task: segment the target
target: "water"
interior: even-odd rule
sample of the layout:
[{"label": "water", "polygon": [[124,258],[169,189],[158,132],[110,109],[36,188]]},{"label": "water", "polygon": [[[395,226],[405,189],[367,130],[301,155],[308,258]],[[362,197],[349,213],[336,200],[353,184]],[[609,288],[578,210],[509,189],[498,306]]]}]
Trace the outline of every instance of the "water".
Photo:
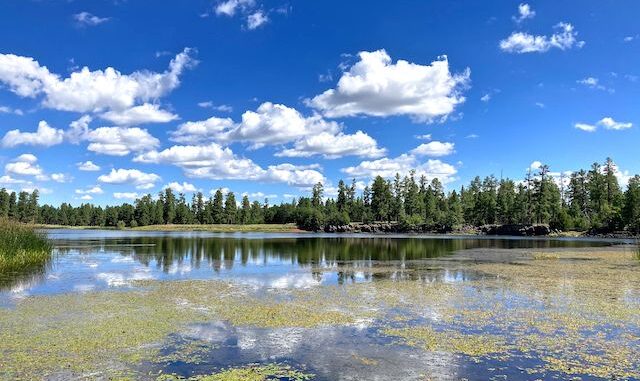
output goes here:
[{"label": "water", "polygon": [[[32,379],[109,379],[114,371],[125,369],[136,373],[134,379],[154,381],[160,373],[189,377],[252,364],[282,364],[314,374],[314,380],[485,380],[626,379],[637,380],[640,371],[640,265],[625,241],[586,239],[554,239],[387,235],[271,234],[253,233],[221,234],[212,233],[51,230],[47,232],[55,245],[53,261],[32,273],[11,274],[0,278],[0,324],[11,328],[0,331],[0,353],[6,354],[5,371],[0,363],[0,377]],[[123,361],[120,356],[140,348],[154,355]],[[133,345],[119,336],[129,336],[132,328],[141,339]],[[35,344],[55,366],[31,354]],[[233,285],[230,290],[220,286],[197,281],[218,281]],[[305,310],[294,320],[289,317]]]},{"label": "water", "polygon": [[[376,277],[402,276],[407,274],[405,270],[426,260],[450,255],[459,250],[483,248],[513,249],[518,248],[565,248],[596,247],[610,245],[614,241],[559,239],[460,237],[389,235],[351,235],[264,233],[149,232],[84,230],[61,230],[48,230],[48,234],[55,246],[53,262],[45,267],[31,272],[6,275],[0,278],[0,306],[9,304],[14,300],[33,295],[94,291],[115,287],[126,287],[134,280],[220,279],[273,288],[308,287],[313,285],[368,281]],[[397,273],[374,274],[370,269],[377,266],[392,266],[398,269]],[[457,272],[442,272],[443,279],[451,281],[472,275]]]}]

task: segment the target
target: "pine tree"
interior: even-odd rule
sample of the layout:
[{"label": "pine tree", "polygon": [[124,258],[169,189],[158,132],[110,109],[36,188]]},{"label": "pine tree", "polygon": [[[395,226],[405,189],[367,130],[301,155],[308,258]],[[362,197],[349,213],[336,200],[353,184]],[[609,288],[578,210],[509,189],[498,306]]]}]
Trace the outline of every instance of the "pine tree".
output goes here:
[{"label": "pine tree", "polygon": [[235,224],[237,220],[236,221],[237,215],[237,206],[235,196],[233,192],[228,192],[226,196],[224,207],[224,223],[229,224]]}]

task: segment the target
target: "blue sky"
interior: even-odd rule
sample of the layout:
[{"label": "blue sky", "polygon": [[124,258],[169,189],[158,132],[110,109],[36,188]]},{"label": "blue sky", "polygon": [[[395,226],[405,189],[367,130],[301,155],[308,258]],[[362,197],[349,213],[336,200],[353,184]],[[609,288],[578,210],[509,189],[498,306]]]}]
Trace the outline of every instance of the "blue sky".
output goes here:
[{"label": "blue sky", "polygon": [[321,180],[331,195],[339,179],[357,178],[360,188],[373,176],[407,172],[411,167],[430,178],[438,177],[451,189],[467,183],[475,174],[520,178],[533,162],[547,163],[554,172],[573,171],[611,155],[619,167],[621,181],[640,171],[637,159],[640,87],[640,5],[637,1],[491,2],[491,6],[475,1],[420,1],[382,2],[229,0],[225,1],[7,1],[0,3],[0,186],[15,190],[40,188],[43,202],[114,203],[149,192],[154,194],[168,184],[189,194],[195,189],[208,193],[222,186],[261,200],[267,195],[273,203],[306,193],[310,185]]}]

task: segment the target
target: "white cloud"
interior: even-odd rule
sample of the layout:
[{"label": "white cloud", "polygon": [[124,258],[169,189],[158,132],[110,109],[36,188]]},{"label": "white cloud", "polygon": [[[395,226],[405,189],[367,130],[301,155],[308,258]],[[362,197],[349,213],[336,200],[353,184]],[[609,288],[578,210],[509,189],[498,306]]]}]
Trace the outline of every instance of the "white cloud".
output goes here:
[{"label": "white cloud", "polygon": [[176,145],[162,151],[150,151],[135,157],[134,161],[143,163],[170,164],[182,168],[186,176],[193,178],[204,178],[218,180],[224,179],[251,180],[270,182],[284,182],[290,185],[301,186],[309,186],[318,181],[324,181],[323,175],[317,171],[308,167],[296,166],[289,164],[272,165],[264,169],[250,159],[239,157],[229,148],[225,148],[216,143],[211,143],[205,146],[185,145]]},{"label": "white cloud", "polygon": [[338,117],[364,115],[383,117],[394,115],[408,115],[420,122],[431,122],[445,118],[454,111],[456,106],[464,102],[465,98],[461,94],[461,90],[469,83],[470,73],[469,69],[460,74],[455,75],[450,72],[447,57],[443,56],[429,65],[422,65],[399,60],[395,64],[384,49],[372,52],[359,52],[360,60],[343,73],[335,89],[330,89],[312,99],[307,100],[307,104],[323,112],[326,117]]},{"label": "white cloud", "polygon": [[600,126],[604,127],[605,129],[616,130],[623,130],[628,129],[633,127],[633,124],[630,122],[618,122],[613,119],[613,118],[610,117],[606,117],[602,119],[597,123]]},{"label": "white cloud", "polygon": [[13,114],[22,116],[24,114],[22,110],[20,109],[14,109],[7,106],[0,106],[0,113],[5,114]]},{"label": "white cloud", "polygon": [[150,189],[162,178],[154,173],[146,173],[136,169],[112,169],[110,173],[98,177],[98,181],[102,183],[113,184],[128,184],[135,185],[137,189]]},{"label": "white cloud", "polygon": [[590,132],[595,132],[598,127],[602,127],[606,129],[613,130],[623,130],[628,129],[633,127],[633,124],[630,122],[616,122],[613,118],[609,117],[604,117],[595,124],[579,123],[575,123],[574,127],[583,131]]},{"label": "white cloud", "polygon": [[275,154],[275,156],[286,157],[310,157],[316,155],[322,155],[328,159],[333,159],[345,156],[356,156],[372,158],[380,157],[385,155],[386,149],[377,147],[377,141],[367,134],[358,130],[355,134],[345,134],[341,132],[337,134],[322,132],[318,134],[312,135],[297,141],[291,149],[285,149]]},{"label": "white cloud", "polygon": [[103,194],[104,192],[100,186],[95,186],[85,189],[76,189],[75,192],[77,194],[83,195],[90,194]]},{"label": "white cloud", "polygon": [[535,170],[536,170],[543,166],[542,162],[538,161],[535,161],[531,163],[529,167],[530,169]]},{"label": "white cloud", "polygon": [[87,150],[94,152],[107,155],[118,156],[125,156],[132,152],[141,152],[154,149],[158,147],[160,143],[158,139],[149,134],[147,130],[135,127],[130,128],[122,127],[101,127],[89,132],[86,138],[90,143]]},{"label": "white cloud", "polygon": [[519,23],[527,19],[531,19],[531,18],[535,17],[536,13],[535,11],[531,9],[530,5],[525,3],[521,3],[518,7],[518,16],[514,16],[513,18],[515,21]]},{"label": "white cloud", "polygon": [[113,192],[113,197],[117,199],[125,199],[134,200],[138,198],[140,198],[139,197],[138,193],[132,192],[115,192],[114,194]]},{"label": "white cloud", "polygon": [[269,20],[268,16],[263,12],[261,11],[257,11],[247,16],[247,28],[250,30],[254,30],[263,25],[267,23]]},{"label": "white cloud", "polygon": [[115,111],[111,111],[101,114],[101,118],[105,119],[114,123],[117,125],[129,125],[127,126],[149,123],[166,123],[178,119],[178,116],[167,111],[160,109],[160,105],[146,103],[141,105],[132,107],[128,109]]},{"label": "white cloud", "polygon": [[52,173],[50,176],[51,180],[52,180],[59,183],[63,183],[70,182],[71,180],[70,176],[66,174],[60,173]]},{"label": "white cloud", "polygon": [[325,132],[337,133],[341,128],[336,122],[326,121],[318,115],[305,117],[295,109],[283,105],[267,102],[260,105],[256,111],[246,111],[242,116],[242,122],[220,137],[224,140],[231,141],[250,141],[255,148],[265,144],[280,144],[290,142],[314,134]]},{"label": "white cloud", "polygon": [[446,142],[434,141],[430,141],[432,142],[422,144],[416,148],[411,151],[412,154],[418,156],[424,156],[437,157],[446,156],[454,153],[455,145],[454,143]]},{"label": "white cloud", "polygon": [[506,39],[500,41],[499,45],[502,50],[506,52],[519,54],[537,52],[541,53],[546,52],[553,48],[564,50],[570,49],[574,47],[581,48],[586,42],[577,40],[577,33],[571,24],[561,22],[554,27],[556,31],[551,36],[541,35],[533,35],[522,32],[514,32]]},{"label": "white cloud", "polygon": [[17,129],[8,131],[2,139],[2,146],[7,147],[14,147],[20,145],[26,145],[43,146],[48,147],[62,143],[64,136],[64,131],[62,130],[51,127],[45,120],[39,122],[36,132],[22,132]]},{"label": "white cloud", "polygon": [[107,17],[99,17],[92,14],[88,12],[79,12],[81,13],[74,14],[73,17],[77,24],[81,26],[96,26],[105,23],[111,19]]},{"label": "white cloud", "polygon": [[81,200],[85,200],[88,201],[93,200],[93,197],[91,195],[85,194],[80,197]]},{"label": "white cloud", "polygon": [[172,182],[168,184],[167,184],[162,188],[164,189],[169,188],[175,192],[179,193],[196,192],[199,190],[193,184],[185,182],[180,183],[176,182]]},{"label": "white cloud", "polygon": [[238,10],[245,9],[249,7],[253,7],[255,4],[255,0],[226,0],[228,1],[223,1],[219,3],[215,6],[215,11],[216,15],[222,15],[231,17],[235,15]]},{"label": "white cloud", "polygon": [[417,138],[415,139],[424,140],[432,140],[432,134],[423,134],[421,135],[414,136]]},{"label": "white cloud", "polygon": [[486,103],[490,101],[491,99],[491,94],[488,93],[484,95],[480,98],[481,101]]},{"label": "white cloud", "polygon": [[575,123],[574,126],[577,129],[588,132],[593,132],[597,130],[597,126],[589,124],[583,123]]},{"label": "white cloud", "polygon": [[593,89],[596,89],[610,92],[611,93],[615,92],[615,90],[613,89],[608,88],[604,86],[599,83],[599,79],[594,77],[588,77],[577,81],[577,83]]},{"label": "white cloud", "polygon": [[437,178],[444,184],[454,181],[457,171],[455,167],[436,159],[430,159],[425,162],[420,162],[415,155],[408,154],[404,154],[394,158],[387,158],[371,161],[363,161],[359,165],[345,168],[341,171],[353,178],[371,178],[379,175],[385,178],[392,178],[397,172],[402,176],[408,175],[411,170],[415,170],[418,177],[423,175],[429,180]]},{"label": "white cloud", "polygon": [[224,118],[212,117],[204,121],[186,122],[180,125],[176,131],[171,132],[171,140],[176,142],[185,143],[191,143],[196,144],[218,139],[226,132],[234,126],[233,120],[229,118]]},{"label": "white cloud", "polygon": [[211,101],[205,101],[197,103],[199,104],[197,105],[202,108],[206,108],[211,109],[222,112],[231,112],[233,111],[233,107],[229,105],[221,104],[223,105],[216,105]]},{"label": "white cloud", "polygon": [[130,108],[141,102],[145,102],[162,97],[180,85],[180,76],[184,70],[193,66],[198,62],[191,57],[192,50],[187,48],[170,61],[169,69],[162,73],[146,71],[137,71],[127,75],[123,74],[111,67],[101,70],[91,71],[86,67],[72,73],[68,77],[63,79],[57,74],[50,72],[46,66],[41,66],[34,58],[0,53],[0,81],[18,96],[34,98],[43,95],[42,105],[56,110],[80,112],[105,112],[109,110],[123,111]]},{"label": "white cloud", "polygon": [[69,128],[65,133],[65,138],[70,142],[74,144],[78,144],[82,141],[86,139],[89,133],[89,125],[92,120],[91,116],[85,115],[76,120],[70,123]]},{"label": "white cloud", "polygon": [[6,185],[23,184],[30,184],[30,182],[26,180],[14,178],[8,175],[4,175],[0,176],[0,184]]},{"label": "white cloud", "polygon": [[26,176],[33,176],[38,180],[45,181],[49,179],[44,173],[42,169],[37,163],[38,160],[36,156],[32,154],[22,154],[5,165],[5,172],[9,174],[21,175]]},{"label": "white cloud", "polygon": [[80,162],[76,164],[78,169],[81,171],[99,171],[101,167],[95,164],[91,161],[86,161],[84,162]]}]

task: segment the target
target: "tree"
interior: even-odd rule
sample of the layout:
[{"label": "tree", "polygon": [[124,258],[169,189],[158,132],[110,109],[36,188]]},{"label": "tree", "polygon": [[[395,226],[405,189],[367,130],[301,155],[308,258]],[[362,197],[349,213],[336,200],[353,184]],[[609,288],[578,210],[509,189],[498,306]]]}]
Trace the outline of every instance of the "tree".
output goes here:
[{"label": "tree", "polygon": [[312,194],[311,203],[314,208],[319,209],[322,204],[323,192],[324,194],[323,183],[319,182],[313,186],[312,190]]},{"label": "tree", "polygon": [[374,180],[371,189],[371,209],[374,219],[380,221],[386,220],[389,221],[391,217],[391,202],[392,196],[390,184],[380,176],[377,176]]},{"label": "tree", "polygon": [[245,194],[242,199],[242,206],[240,216],[240,223],[242,224],[246,224],[251,223],[251,204],[247,195]]},{"label": "tree", "polygon": [[237,215],[237,208],[235,196],[233,192],[228,192],[226,196],[224,207],[224,223],[229,224],[235,224]]},{"label": "tree", "polygon": [[218,189],[215,193],[211,209],[212,209],[212,219],[214,224],[220,224],[224,223],[225,217],[223,196],[222,189]]},{"label": "tree", "polygon": [[505,224],[512,224],[516,222],[516,198],[515,183],[511,180],[507,179],[505,180],[501,180],[498,189],[496,200],[496,215],[498,223]]},{"label": "tree", "polygon": [[633,232],[638,233],[640,232],[640,175],[637,175],[630,179],[627,190],[625,194],[623,214],[625,223],[628,229]]},{"label": "tree", "polygon": [[170,188],[166,188],[164,192],[163,203],[163,216],[165,224],[170,224],[174,223],[174,220],[176,216],[176,203],[175,196]]}]

